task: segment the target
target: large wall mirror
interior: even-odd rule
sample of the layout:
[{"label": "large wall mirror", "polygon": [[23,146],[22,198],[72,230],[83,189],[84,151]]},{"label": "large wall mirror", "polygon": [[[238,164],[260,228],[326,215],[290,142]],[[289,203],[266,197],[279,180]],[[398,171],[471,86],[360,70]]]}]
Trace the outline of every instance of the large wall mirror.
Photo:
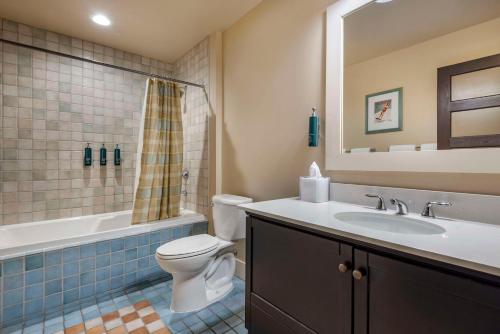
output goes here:
[{"label": "large wall mirror", "polygon": [[333,170],[364,170],[462,172],[500,173],[500,0],[340,0],[329,8],[327,18],[327,84],[326,88],[327,128],[327,168]]}]

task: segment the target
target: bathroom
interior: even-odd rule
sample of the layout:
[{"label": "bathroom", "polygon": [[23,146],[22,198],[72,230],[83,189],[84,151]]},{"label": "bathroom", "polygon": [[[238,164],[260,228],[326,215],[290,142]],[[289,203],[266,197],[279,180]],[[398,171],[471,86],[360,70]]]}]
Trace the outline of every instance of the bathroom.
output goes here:
[{"label": "bathroom", "polygon": [[[496,0],[307,0],[120,1],[0,0],[0,130],[0,333],[493,333],[500,332],[500,230],[499,221],[500,74],[500,3]],[[168,137],[155,146],[154,131]],[[161,204],[148,197],[160,188]]]}]

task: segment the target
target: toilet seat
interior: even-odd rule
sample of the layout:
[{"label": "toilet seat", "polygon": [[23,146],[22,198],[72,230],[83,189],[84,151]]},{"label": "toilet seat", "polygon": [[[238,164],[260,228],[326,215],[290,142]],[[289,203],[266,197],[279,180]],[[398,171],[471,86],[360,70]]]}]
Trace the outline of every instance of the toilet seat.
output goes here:
[{"label": "toilet seat", "polygon": [[157,249],[156,254],[158,258],[166,260],[177,259],[192,257],[204,254],[215,250],[219,244],[219,240],[216,238],[207,234],[201,234],[182,238],[168,242]]}]

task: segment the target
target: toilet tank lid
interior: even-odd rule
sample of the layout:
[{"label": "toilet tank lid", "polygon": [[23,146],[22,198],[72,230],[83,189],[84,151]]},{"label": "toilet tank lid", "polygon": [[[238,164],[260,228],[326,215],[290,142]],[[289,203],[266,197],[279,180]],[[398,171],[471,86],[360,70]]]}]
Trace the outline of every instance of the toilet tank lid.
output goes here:
[{"label": "toilet tank lid", "polygon": [[215,203],[223,204],[228,205],[238,205],[252,202],[253,201],[251,198],[234,195],[228,194],[219,194],[221,195],[217,195],[213,196],[212,201]]}]

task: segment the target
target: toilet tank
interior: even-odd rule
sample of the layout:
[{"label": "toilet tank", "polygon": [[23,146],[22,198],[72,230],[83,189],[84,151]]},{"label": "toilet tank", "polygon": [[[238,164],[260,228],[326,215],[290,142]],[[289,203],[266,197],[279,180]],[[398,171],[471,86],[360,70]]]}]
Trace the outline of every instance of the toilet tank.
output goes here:
[{"label": "toilet tank", "polygon": [[213,218],[215,235],[220,238],[228,241],[241,239],[245,238],[245,212],[237,207],[240,204],[249,203],[253,200],[250,198],[227,194],[222,194],[220,195],[216,195],[212,198],[213,206]]}]

